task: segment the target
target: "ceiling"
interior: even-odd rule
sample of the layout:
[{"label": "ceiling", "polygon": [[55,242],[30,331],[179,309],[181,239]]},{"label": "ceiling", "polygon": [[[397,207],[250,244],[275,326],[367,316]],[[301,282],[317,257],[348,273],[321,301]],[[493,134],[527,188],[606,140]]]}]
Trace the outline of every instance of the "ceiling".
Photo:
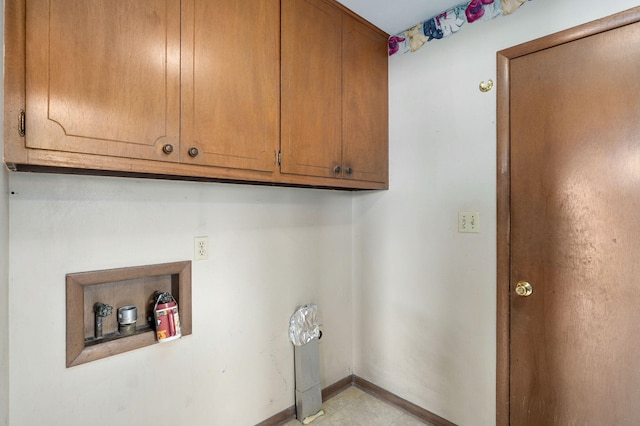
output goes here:
[{"label": "ceiling", "polygon": [[336,0],[345,6],[391,35],[395,35],[445,11],[454,6],[464,3],[464,0],[351,0]]}]

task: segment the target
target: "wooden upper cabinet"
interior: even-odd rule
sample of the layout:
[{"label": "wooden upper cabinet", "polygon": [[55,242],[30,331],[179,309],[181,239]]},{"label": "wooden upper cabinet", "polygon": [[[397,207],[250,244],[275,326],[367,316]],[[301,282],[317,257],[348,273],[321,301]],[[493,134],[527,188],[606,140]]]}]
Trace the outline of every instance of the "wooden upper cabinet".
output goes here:
[{"label": "wooden upper cabinet", "polygon": [[234,181],[352,189],[379,189],[388,188],[388,112],[386,35],[333,0],[13,0],[5,2],[4,111],[4,161],[11,170],[74,171],[142,176]]},{"label": "wooden upper cabinet", "polygon": [[281,172],[309,176],[334,177],[339,173],[342,162],[341,128],[342,124],[341,88],[342,82],[342,63],[341,42],[342,14],[339,10],[321,0],[282,0],[282,101]]},{"label": "wooden upper cabinet", "polygon": [[275,170],[279,138],[279,105],[280,83],[279,55],[280,41],[280,0],[216,0],[183,0],[182,61],[182,120],[181,153],[183,162],[205,165],[264,171]]},{"label": "wooden upper cabinet", "polygon": [[162,152],[165,144],[177,148],[179,143],[180,85],[180,0],[26,0],[26,113],[28,129],[24,144],[29,148],[157,160],[177,160],[177,151],[169,155]]},{"label": "wooden upper cabinet", "polygon": [[334,4],[319,0],[282,0],[282,129],[281,144],[282,154],[281,173],[375,182],[386,185],[388,181],[388,61],[386,34],[365,24]]},{"label": "wooden upper cabinet", "polygon": [[375,31],[347,15],[343,20],[343,95],[342,103],[343,119],[343,176],[356,180],[380,182],[388,182],[388,66],[387,37]]}]

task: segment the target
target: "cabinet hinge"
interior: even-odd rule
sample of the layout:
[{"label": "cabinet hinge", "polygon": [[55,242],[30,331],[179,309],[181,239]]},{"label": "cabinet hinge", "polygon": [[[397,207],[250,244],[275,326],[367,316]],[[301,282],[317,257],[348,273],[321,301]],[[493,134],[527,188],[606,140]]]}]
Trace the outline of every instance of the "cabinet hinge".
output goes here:
[{"label": "cabinet hinge", "polygon": [[21,110],[19,114],[18,132],[20,137],[24,137],[26,132],[26,125],[25,123],[26,119],[26,115],[24,110]]}]

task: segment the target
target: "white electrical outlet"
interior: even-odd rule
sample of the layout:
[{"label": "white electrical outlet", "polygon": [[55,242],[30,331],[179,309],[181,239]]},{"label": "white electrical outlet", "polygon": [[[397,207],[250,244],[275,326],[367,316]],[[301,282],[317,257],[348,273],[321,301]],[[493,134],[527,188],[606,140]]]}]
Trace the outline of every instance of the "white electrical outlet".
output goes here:
[{"label": "white electrical outlet", "polygon": [[479,212],[458,212],[458,232],[463,233],[480,233]]},{"label": "white electrical outlet", "polygon": [[194,237],[194,254],[195,252],[194,259],[197,260],[204,260],[208,259],[208,237],[204,236],[205,237]]}]

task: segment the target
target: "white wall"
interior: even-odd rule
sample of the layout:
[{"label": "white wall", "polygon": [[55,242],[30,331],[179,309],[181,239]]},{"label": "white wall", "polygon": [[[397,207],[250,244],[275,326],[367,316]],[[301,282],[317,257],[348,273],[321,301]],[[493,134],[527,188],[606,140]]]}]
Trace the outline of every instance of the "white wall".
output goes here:
[{"label": "white wall", "polygon": [[[323,387],[352,374],[352,201],[350,193],[314,190],[99,177],[13,173],[9,174],[10,242],[9,308],[11,425],[59,424],[70,425],[154,424],[163,425],[250,425],[263,420],[294,405],[293,347],[288,339],[288,320],[297,306],[317,302],[325,332],[321,345]],[[147,347],[67,369],[65,365],[65,273],[69,273],[193,259],[193,237],[209,236],[210,260],[193,262],[193,334],[178,341]]]},{"label": "white wall", "polygon": [[[496,51],[635,6],[637,2],[630,0],[607,2],[600,0],[535,0],[525,4],[515,14],[492,21],[469,25],[452,38],[432,42],[417,52],[390,57],[390,191],[354,196],[354,373],[457,424],[478,426],[495,424],[496,235],[496,90],[482,94],[477,88],[481,81],[496,80]],[[480,234],[458,234],[457,229],[457,211],[480,211],[481,227]]]},{"label": "white wall", "polygon": [[[9,235],[8,190],[8,183],[7,172],[1,165],[2,170],[0,170],[0,425],[4,426],[8,425],[9,411],[9,323],[8,311],[9,301],[8,283]],[[0,137],[0,149],[2,144]]]},{"label": "white wall", "polygon": [[[8,425],[9,413],[9,324],[8,309],[9,303],[8,280],[9,237],[8,190],[8,180],[6,171],[2,166],[0,172],[0,425],[4,426]],[[0,137],[0,149],[2,144]]]},{"label": "white wall", "polygon": [[[9,338],[8,333],[9,329],[8,320],[8,257],[9,246],[8,235],[9,225],[8,202],[8,178],[6,169],[0,165],[0,283],[0,426],[8,426],[9,416]],[[4,22],[4,6],[0,12],[0,22]],[[0,99],[4,99],[3,85],[0,85]],[[0,30],[0,45],[3,45],[3,32]],[[0,112],[0,129],[2,128],[3,118],[3,114]],[[0,137],[0,153],[3,145],[2,137]],[[3,75],[3,67],[0,67],[0,75]]]}]

